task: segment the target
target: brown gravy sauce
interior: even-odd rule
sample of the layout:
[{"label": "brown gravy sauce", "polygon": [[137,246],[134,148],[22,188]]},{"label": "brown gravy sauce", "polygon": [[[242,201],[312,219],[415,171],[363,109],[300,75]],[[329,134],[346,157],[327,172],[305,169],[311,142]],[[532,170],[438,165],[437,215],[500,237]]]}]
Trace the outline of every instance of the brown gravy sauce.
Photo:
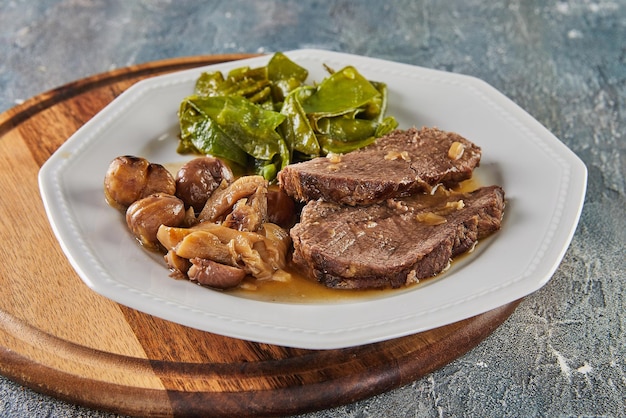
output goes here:
[{"label": "brown gravy sauce", "polygon": [[[370,289],[366,290],[340,289],[329,288],[306,277],[299,272],[295,266],[290,266],[286,269],[291,277],[287,282],[252,280],[244,283],[243,287],[226,291],[229,295],[267,302],[290,303],[298,304],[307,303],[335,303],[365,301],[395,295],[399,293],[412,290],[432,282],[445,275],[445,271],[436,276],[421,280],[417,283],[396,289]],[[457,192],[469,192],[475,190],[481,186],[480,181],[473,177],[464,181],[453,190]],[[454,259],[451,264],[455,266],[472,253],[466,253]]]}]

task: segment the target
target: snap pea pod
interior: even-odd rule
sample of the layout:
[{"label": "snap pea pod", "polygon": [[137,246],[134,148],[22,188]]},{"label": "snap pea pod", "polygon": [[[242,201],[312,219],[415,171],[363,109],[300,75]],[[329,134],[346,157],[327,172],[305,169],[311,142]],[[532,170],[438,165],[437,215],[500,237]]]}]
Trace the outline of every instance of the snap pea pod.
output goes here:
[{"label": "snap pea pod", "polygon": [[[225,79],[222,72],[202,73],[196,82],[194,93],[199,96],[241,96],[247,98],[255,103],[262,103],[271,97],[262,93],[269,90],[270,82],[257,70],[244,67],[231,71]],[[254,99],[255,96],[261,96],[260,98]]]},{"label": "snap pea pod", "polygon": [[198,78],[193,94],[182,101],[179,111],[179,118],[181,131],[178,152],[207,154],[222,158],[239,166],[243,170],[263,175],[268,180],[274,180],[279,170],[289,163],[309,159],[332,152],[347,152],[364,146],[398,126],[394,118],[385,116],[387,104],[387,89],[385,83],[366,80],[352,65],[335,72],[329,69],[330,75],[319,84],[307,85],[308,71],[281,53],[275,53],[265,67],[256,68],[242,67],[233,69],[225,76],[220,72],[205,72]]},{"label": "snap pea pod", "polygon": [[222,158],[232,162],[242,167],[247,166],[247,154],[238,146],[233,141],[220,127],[218,123],[207,115],[191,98],[187,98],[181,104],[179,112],[180,128],[180,137],[177,152],[184,154],[194,153],[197,154],[207,154]]},{"label": "snap pea pod", "polygon": [[[284,161],[289,162],[289,153],[282,137],[278,134],[277,129],[286,117],[282,114],[256,106],[248,100],[239,96],[200,96],[192,95],[183,100],[179,113],[181,124],[181,136],[179,146],[179,151],[189,151],[221,157],[244,167],[249,165],[249,157],[259,161],[256,166],[263,167],[269,164],[276,165],[275,156],[279,156],[279,169]],[[263,171],[268,172],[266,167]]]},{"label": "snap pea pod", "polygon": [[394,130],[397,126],[396,120],[392,117],[385,117],[381,123],[360,119],[352,120],[338,117],[321,121],[325,133],[318,135],[318,138],[323,155],[330,153],[346,153],[366,146],[374,142],[378,138]]},{"label": "snap pea pod", "polygon": [[274,101],[279,104],[287,97],[290,92],[298,88],[304,84],[308,76],[308,71],[304,68],[298,65],[292,61],[282,53],[276,53],[271,58],[267,66],[267,79],[271,82]]},{"label": "snap pea pod", "polygon": [[302,105],[302,101],[314,93],[315,87],[305,86],[292,91],[285,99],[281,111],[286,117],[281,127],[281,131],[291,151],[292,159],[295,153],[301,153],[300,159],[306,159],[313,158],[320,155],[320,147],[316,133],[313,129],[309,119]]},{"label": "snap pea pod", "polygon": [[370,103],[380,96],[380,92],[353,67],[349,66],[332,74],[321,83],[313,94],[304,101],[303,105],[304,111],[314,119],[326,117],[342,115],[352,112],[357,109],[364,111]]}]

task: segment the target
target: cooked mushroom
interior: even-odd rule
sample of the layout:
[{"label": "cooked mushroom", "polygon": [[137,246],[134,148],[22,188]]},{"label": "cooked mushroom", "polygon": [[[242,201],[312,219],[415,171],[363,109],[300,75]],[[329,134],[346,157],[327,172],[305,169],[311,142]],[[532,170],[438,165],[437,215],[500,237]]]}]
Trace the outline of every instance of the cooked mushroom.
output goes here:
[{"label": "cooked mushroom", "polygon": [[171,276],[178,279],[183,279],[188,278],[187,273],[191,265],[190,261],[188,259],[178,256],[173,250],[169,250],[164,257],[164,259],[171,272]]},{"label": "cooked mushroom", "polygon": [[[235,229],[253,231],[266,221],[267,215],[267,182],[262,176],[245,176],[239,178],[229,185],[224,182],[214,192],[207,201],[197,219],[201,222],[224,222],[239,201],[244,200],[239,204],[251,206],[249,208],[239,208],[238,213],[235,213],[228,222]],[[255,220],[249,219],[244,223],[242,223],[243,219],[236,219],[250,215],[254,212],[256,213]]]},{"label": "cooked mushroom", "polygon": [[209,259],[220,264],[240,268],[247,274],[261,280],[283,280],[282,272],[287,264],[287,253],[291,242],[289,234],[286,230],[272,223],[266,223],[256,232],[239,231],[220,225],[209,222],[203,222],[191,228],[183,228],[160,226],[158,233],[158,239],[167,250],[174,251],[177,256],[191,260],[195,258],[204,259]]}]

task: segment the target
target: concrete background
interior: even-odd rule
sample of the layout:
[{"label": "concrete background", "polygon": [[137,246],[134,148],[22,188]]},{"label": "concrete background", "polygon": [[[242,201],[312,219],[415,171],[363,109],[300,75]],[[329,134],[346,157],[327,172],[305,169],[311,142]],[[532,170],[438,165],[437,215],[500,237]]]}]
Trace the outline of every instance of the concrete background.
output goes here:
[{"label": "concrete background", "polygon": [[[0,113],[35,95],[80,78],[133,64],[174,57],[239,52],[261,53],[304,48],[319,48],[359,54],[476,76],[500,90],[546,126],[584,161],[589,171],[588,189],[581,220],[566,256],[549,284],[524,300],[512,317],[483,343],[463,357],[409,385],[354,404],[306,415],[306,417],[385,417],[624,416],[626,397],[625,273],[624,248],[626,234],[625,195],[626,2],[622,0],[528,1],[412,1],[260,1],[5,0],[0,3]],[[0,416],[109,417],[113,415],[78,407],[34,392],[0,376]]]}]

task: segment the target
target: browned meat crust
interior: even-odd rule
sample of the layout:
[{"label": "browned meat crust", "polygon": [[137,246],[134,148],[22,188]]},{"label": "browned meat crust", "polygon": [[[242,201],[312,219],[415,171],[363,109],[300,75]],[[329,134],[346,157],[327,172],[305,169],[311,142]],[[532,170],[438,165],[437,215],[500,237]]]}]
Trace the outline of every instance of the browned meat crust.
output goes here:
[{"label": "browned meat crust", "polygon": [[319,201],[309,202],[303,209],[300,222],[291,231],[294,247],[293,262],[312,277],[329,287],[351,289],[398,287],[438,274],[446,268],[452,258],[471,249],[477,241],[500,229],[505,203],[503,190],[497,186],[490,186],[468,193],[451,193],[419,194],[403,198],[390,199],[383,203],[354,207]]},{"label": "browned meat crust", "polygon": [[[439,183],[451,187],[472,176],[473,169],[479,165],[481,154],[480,148],[460,135],[433,128],[423,128],[419,130],[413,128],[408,130],[398,130],[378,139],[375,143],[360,150],[345,154],[316,158],[310,161],[288,166],[281,171],[278,177],[281,187],[291,196],[299,201],[322,200],[350,205],[364,205],[383,201],[387,198],[427,191]],[[452,158],[449,153],[454,143],[463,153]]]}]

